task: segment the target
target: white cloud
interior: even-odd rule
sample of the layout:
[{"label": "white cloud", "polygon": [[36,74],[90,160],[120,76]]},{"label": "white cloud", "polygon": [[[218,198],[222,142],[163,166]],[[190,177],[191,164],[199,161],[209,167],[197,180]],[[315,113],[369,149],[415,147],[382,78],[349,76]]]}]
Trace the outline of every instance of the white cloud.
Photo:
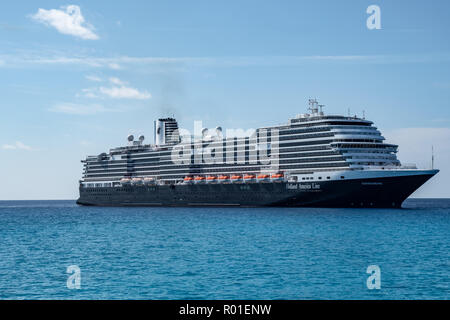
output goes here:
[{"label": "white cloud", "polygon": [[104,81],[99,77],[94,75],[86,75],[85,78],[90,81],[96,82],[100,82]]},{"label": "white cloud", "polygon": [[48,110],[52,112],[61,113],[75,115],[90,115],[107,112],[112,112],[117,110],[106,108],[102,105],[96,104],[87,105],[81,104],[64,103],[54,106]]},{"label": "white cloud", "polygon": [[6,144],[2,145],[2,149],[7,150],[24,150],[28,151],[32,150],[32,148],[19,141],[18,141],[14,143],[16,144]]},{"label": "white cloud", "polygon": [[125,99],[129,99],[144,100],[149,99],[152,97],[150,93],[146,91],[141,91],[135,88],[128,86],[128,83],[116,77],[111,77],[107,80],[113,85],[111,87],[107,87],[103,86],[98,88],[87,88],[82,90],[82,94],[78,94],[77,96],[83,96],[89,98],[102,98]]},{"label": "white cloud", "polygon": [[[98,95],[94,92],[97,90],[90,88],[85,88],[87,89],[82,89],[83,96],[89,98],[98,98]],[[78,94],[77,96],[79,96]]]},{"label": "white cloud", "polygon": [[127,83],[123,81],[118,78],[114,77],[110,77],[112,78],[109,78],[109,80],[112,84],[119,85],[124,85]]},{"label": "white cloud", "polygon": [[396,55],[320,55],[312,56],[247,56],[225,57],[135,57],[128,56],[108,57],[98,57],[81,54],[78,55],[66,52],[57,54],[53,52],[45,54],[41,52],[29,52],[25,54],[22,52],[0,56],[8,67],[13,66],[36,65],[81,65],[98,68],[107,68],[115,70],[126,68],[142,68],[148,65],[160,67],[162,69],[152,68],[153,72],[160,70],[164,72],[169,66],[171,71],[178,71],[183,72],[187,71],[189,67],[197,67],[201,68],[214,67],[236,67],[259,66],[295,66],[313,63],[335,63],[374,64],[393,64],[450,62],[450,54]]},{"label": "white cloud", "polygon": [[95,40],[100,39],[98,35],[94,33],[93,28],[90,24],[86,23],[79,6],[75,5],[68,5],[70,6],[61,7],[61,10],[55,9],[47,10],[39,8],[37,13],[30,17],[36,21],[55,28],[58,32],[88,40]]},{"label": "white cloud", "polygon": [[109,63],[108,66],[110,69],[116,70],[120,70],[121,68],[121,67],[118,63],[112,62],[114,63]]},{"label": "white cloud", "polygon": [[123,86],[119,86],[121,87],[114,87],[108,88],[104,87],[100,87],[99,90],[101,93],[111,98],[118,99],[135,99],[142,100],[149,99],[151,98],[151,94],[146,91],[141,92],[138,90],[134,88]]}]

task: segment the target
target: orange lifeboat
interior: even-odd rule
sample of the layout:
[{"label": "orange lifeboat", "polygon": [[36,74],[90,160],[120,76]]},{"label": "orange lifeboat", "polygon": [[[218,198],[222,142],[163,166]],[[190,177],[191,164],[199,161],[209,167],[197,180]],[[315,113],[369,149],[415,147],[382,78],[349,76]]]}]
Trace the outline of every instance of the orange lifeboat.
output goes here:
[{"label": "orange lifeboat", "polygon": [[206,178],[206,182],[209,183],[213,183],[217,181],[217,177],[215,176],[209,176]]},{"label": "orange lifeboat", "polygon": [[232,175],[231,178],[231,182],[236,183],[242,182],[242,176],[240,175]]},{"label": "orange lifeboat", "polygon": [[185,183],[189,184],[194,182],[194,178],[190,176],[186,176],[184,179],[184,183]]},{"label": "orange lifeboat", "polygon": [[218,181],[221,183],[229,182],[229,176],[225,175],[221,175],[218,177]]},{"label": "orange lifeboat", "polygon": [[256,178],[255,180],[255,175],[251,174],[246,174],[245,176],[244,174],[243,180],[244,178],[244,182],[255,182]]},{"label": "orange lifeboat", "polygon": [[275,173],[277,174],[273,174],[272,177],[271,175],[272,181],[276,182],[280,182],[284,180],[284,174],[280,173]]},{"label": "orange lifeboat", "polygon": [[257,180],[260,182],[264,182],[269,181],[270,177],[270,175],[266,174],[261,174],[257,176]]},{"label": "orange lifeboat", "polygon": [[197,183],[201,183],[205,182],[205,177],[199,176],[198,176],[194,178],[194,182]]}]

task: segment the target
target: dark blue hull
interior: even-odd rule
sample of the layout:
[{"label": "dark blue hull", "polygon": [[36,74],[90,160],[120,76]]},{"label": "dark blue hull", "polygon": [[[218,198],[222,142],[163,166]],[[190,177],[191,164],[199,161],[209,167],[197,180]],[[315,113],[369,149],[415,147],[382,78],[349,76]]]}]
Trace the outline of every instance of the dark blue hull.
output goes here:
[{"label": "dark blue hull", "polygon": [[170,185],[86,188],[80,187],[80,197],[76,202],[81,205],[102,206],[241,206],[320,207],[364,207],[385,208],[400,207],[404,200],[435,174],[419,174],[415,175],[375,178],[290,183],[286,182],[221,184]]}]

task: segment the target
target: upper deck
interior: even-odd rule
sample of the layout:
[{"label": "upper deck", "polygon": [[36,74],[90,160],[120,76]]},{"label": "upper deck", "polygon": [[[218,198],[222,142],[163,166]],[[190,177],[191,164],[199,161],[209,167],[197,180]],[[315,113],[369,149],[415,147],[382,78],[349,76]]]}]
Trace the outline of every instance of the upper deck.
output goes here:
[{"label": "upper deck", "polygon": [[125,176],[153,177],[159,179],[180,179],[187,175],[208,175],[257,173],[268,169],[267,160],[273,165],[271,170],[294,173],[341,170],[358,170],[401,166],[396,156],[397,145],[385,143],[385,139],[371,121],[354,116],[325,115],[316,100],[310,100],[310,113],[298,115],[282,125],[258,128],[252,135],[246,137],[230,136],[223,136],[220,126],[216,128],[217,135],[206,135],[207,129],[202,129],[202,136],[182,140],[178,132],[178,125],[174,118],[160,119],[155,125],[155,144],[144,144],[142,135],[137,142],[131,134],[128,138],[129,145],[110,149],[109,153],[103,153],[97,156],[88,156],[84,162],[84,179],[119,179]]}]

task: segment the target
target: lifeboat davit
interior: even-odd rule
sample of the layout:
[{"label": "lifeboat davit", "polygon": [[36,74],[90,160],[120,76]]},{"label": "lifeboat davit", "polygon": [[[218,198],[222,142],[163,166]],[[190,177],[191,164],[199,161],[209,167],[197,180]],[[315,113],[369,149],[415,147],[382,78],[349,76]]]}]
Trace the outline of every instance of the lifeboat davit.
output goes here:
[{"label": "lifeboat davit", "polygon": [[268,182],[270,179],[270,175],[266,174],[261,174],[257,176],[258,183],[259,182]]},{"label": "lifeboat davit", "polygon": [[275,173],[277,174],[273,174],[271,177],[272,181],[277,182],[282,182],[284,179],[284,174],[280,173]]},{"label": "lifeboat davit", "polygon": [[206,182],[209,183],[215,183],[217,181],[217,177],[215,176],[209,176],[206,178]]},{"label": "lifeboat davit", "polygon": [[193,183],[194,182],[194,178],[190,176],[186,176],[184,179],[184,183],[189,184]]},{"label": "lifeboat davit", "polygon": [[131,184],[131,179],[129,178],[122,178],[120,181],[123,186],[126,186]]},{"label": "lifeboat davit", "polygon": [[194,178],[194,182],[198,184],[199,183],[204,183],[205,181],[205,177],[199,176],[198,176]]},{"label": "lifeboat davit", "polygon": [[144,177],[144,184],[147,185],[154,185],[156,183],[155,179],[150,177],[146,177],[145,179]]},{"label": "lifeboat davit", "polygon": [[242,182],[242,176],[240,175],[232,175],[231,178],[231,182],[234,183],[238,183]]},{"label": "lifeboat davit", "polygon": [[245,176],[244,174],[243,180],[244,178],[244,182],[249,183],[255,182],[256,180],[256,179],[255,175],[251,174],[246,174]]},{"label": "lifeboat davit", "polygon": [[225,175],[220,175],[218,178],[218,182],[223,183],[228,183],[230,180],[229,176]]},{"label": "lifeboat davit", "polygon": [[142,185],[143,183],[143,179],[138,177],[134,178],[131,181],[132,184],[135,185]]}]

